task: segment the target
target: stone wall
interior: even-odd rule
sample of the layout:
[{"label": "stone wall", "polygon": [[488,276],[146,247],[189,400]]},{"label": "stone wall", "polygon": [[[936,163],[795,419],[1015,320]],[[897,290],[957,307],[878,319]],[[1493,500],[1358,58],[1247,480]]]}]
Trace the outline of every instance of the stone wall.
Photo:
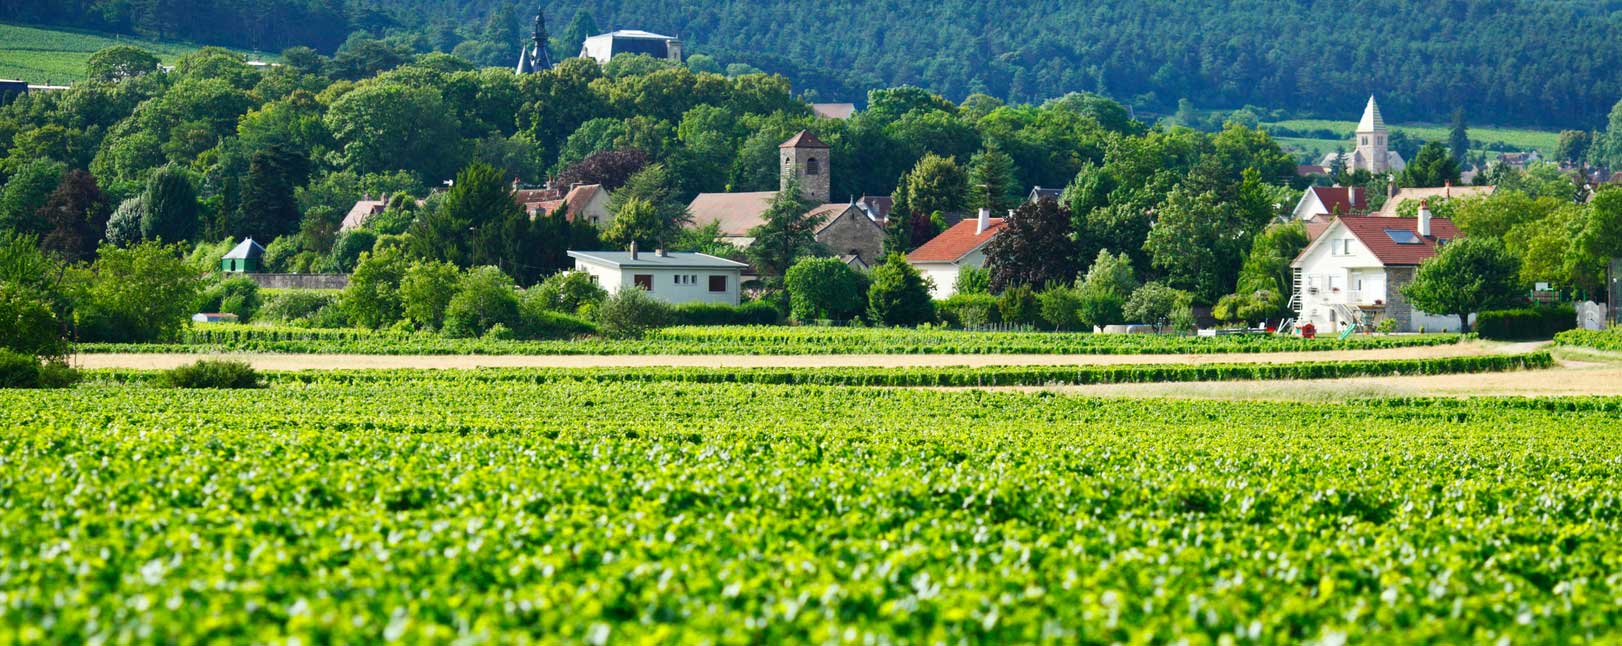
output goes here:
[{"label": "stone wall", "polygon": [[280,274],[252,273],[243,275],[254,280],[261,289],[301,289],[324,290],[340,290],[346,288],[349,282],[349,274]]},{"label": "stone wall", "polygon": [[856,208],[850,206],[832,222],[816,235],[816,240],[826,246],[833,255],[842,257],[847,254],[856,253],[870,266],[875,266],[883,262],[884,231]]},{"label": "stone wall", "polygon": [[1414,280],[1416,269],[1412,267],[1389,267],[1385,270],[1386,274],[1387,317],[1395,320],[1398,332],[1413,332],[1414,309],[1401,292],[1401,288]]}]

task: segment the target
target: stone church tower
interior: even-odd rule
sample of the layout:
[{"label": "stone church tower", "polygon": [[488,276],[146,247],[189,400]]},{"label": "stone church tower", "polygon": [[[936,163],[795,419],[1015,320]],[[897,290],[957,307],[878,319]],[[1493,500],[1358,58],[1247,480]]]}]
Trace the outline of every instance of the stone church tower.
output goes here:
[{"label": "stone church tower", "polygon": [[1350,165],[1354,170],[1367,170],[1377,175],[1391,171],[1389,160],[1388,131],[1374,97],[1371,95],[1356,132],[1356,147],[1354,157],[1354,163]]},{"label": "stone church tower", "polygon": [[792,179],[798,179],[803,195],[808,199],[820,205],[830,202],[831,186],[831,162],[830,148],[809,131],[802,131],[779,146],[782,161],[781,176],[781,188],[786,188]]}]

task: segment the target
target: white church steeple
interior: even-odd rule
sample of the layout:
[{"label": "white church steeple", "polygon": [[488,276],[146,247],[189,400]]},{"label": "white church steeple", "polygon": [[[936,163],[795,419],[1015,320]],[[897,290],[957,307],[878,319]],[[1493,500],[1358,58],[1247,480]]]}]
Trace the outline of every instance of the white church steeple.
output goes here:
[{"label": "white church steeple", "polygon": [[1375,98],[1371,95],[1356,132],[1356,147],[1352,167],[1356,169],[1365,169],[1376,174],[1390,172],[1390,167],[1388,133]]}]

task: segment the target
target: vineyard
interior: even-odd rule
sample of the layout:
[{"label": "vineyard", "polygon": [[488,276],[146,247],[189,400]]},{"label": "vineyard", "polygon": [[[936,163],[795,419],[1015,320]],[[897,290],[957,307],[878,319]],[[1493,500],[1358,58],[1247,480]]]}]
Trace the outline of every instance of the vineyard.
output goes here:
[{"label": "vineyard", "polygon": [[475,370],[344,380],[271,378],[267,389],[196,392],[94,381],[66,391],[0,391],[0,631],[15,642],[591,643],[1341,643],[1573,643],[1617,640],[1622,619],[1622,440],[1622,399],[1369,400],[1346,404],[1101,400],[1037,393],[567,379],[493,379]]},{"label": "vineyard", "polygon": [[1614,352],[1622,352],[1622,327],[1613,327],[1602,331],[1585,330],[1579,329],[1562,332],[1555,336],[1556,345],[1588,348]]},{"label": "vineyard", "polygon": [[712,327],[676,327],[657,330],[640,340],[587,339],[546,341],[445,338],[434,334],[350,329],[317,329],[204,323],[190,328],[178,344],[80,344],[76,350],[87,353],[159,353],[232,351],[319,354],[438,355],[719,355],[954,354],[1198,354],[1356,350],[1449,345],[1460,342],[1459,335],[1362,336],[1339,340],[1256,335],[1203,338],[1162,335],[1113,335],[1031,332],[976,332],[929,329],[736,326]]}]

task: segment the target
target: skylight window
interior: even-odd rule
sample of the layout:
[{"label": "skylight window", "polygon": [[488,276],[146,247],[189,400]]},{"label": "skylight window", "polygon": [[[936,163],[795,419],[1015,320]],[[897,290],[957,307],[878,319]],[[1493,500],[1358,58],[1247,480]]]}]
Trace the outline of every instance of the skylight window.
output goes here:
[{"label": "skylight window", "polygon": [[1409,245],[1416,245],[1421,244],[1421,241],[1415,233],[1407,230],[1385,229],[1384,232],[1394,242],[1398,244]]}]

